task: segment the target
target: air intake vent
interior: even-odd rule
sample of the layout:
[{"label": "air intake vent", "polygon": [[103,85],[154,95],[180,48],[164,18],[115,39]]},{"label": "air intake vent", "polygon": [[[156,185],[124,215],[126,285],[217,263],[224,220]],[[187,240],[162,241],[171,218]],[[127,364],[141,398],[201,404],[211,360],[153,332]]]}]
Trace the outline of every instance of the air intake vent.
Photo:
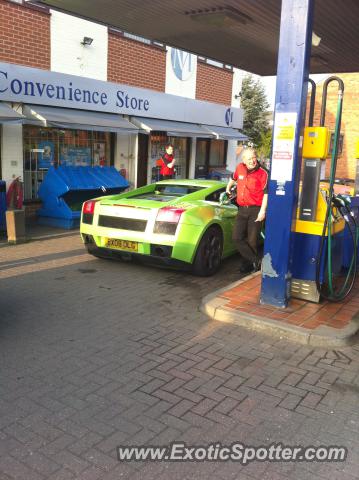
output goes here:
[{"label": "air intake vent", "polygon": [[319,303],[320,296],[318,291],[317,286],[315,281],[311,281],[298,279],[292,279],[291,284],[291,296],[296,298],[305,300],[317,303]]},{"label": "air intake vent", "polygon": [[143,232],[146,230],[147,222],[146,220],[134,219],[119,217],[100,215],[98,222],[98,226],[110,228],[114,228],[123,230],[138,231]]}]

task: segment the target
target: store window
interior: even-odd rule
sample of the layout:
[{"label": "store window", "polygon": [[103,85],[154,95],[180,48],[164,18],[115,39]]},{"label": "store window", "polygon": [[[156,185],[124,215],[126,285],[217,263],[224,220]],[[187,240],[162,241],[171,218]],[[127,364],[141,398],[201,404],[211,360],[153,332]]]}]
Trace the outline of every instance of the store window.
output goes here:
[{"label": "store window", "polygon": [[223,140],[206,139],[202,139],[198,138],[196,145],[195,176],[197,178],[207,178],[211,170],[216,168],[225,168],[226,164],[227,146],[227,142]]},{"label": "store window", "polygon": [[196,147],[195,170],[195,178],[206,178],[208,174],[208,164],[209,152],[210,142],[206,140],[201,139],[197,139]]},{"label": "store window", "polygon": [[174,156],[176,160],[175,168],[176,172],[175,178],[180,179],[187,178],[188,174],[189,156],[189,139],[182,137],[168,137],[165,132],[152,132],[150,139],[150,172],[151,182],[158,181],[160,177],[159,173],[160,169],[158,162],[163,154],[165,153],[165,147],[167,143],[172,143],[174,147]]},{"label": "store window", "polygon": [[222,140],[211,140],[210,142],[209,157],[209,166],[212,167],[224,167],[226,163],[226,142]]},{"label": "store window", "polygon": [[56,167],[60,165],[71,166],[106,166],[113,165],[113,134],[106,132],[49,128],[25,125],[23,129],[24,143],[24,200],[36,200],[38,189],[48,169],[52,166]]},{"label": "store window", "polygon": [[183,179],[188,177],[188,164],[189,146],[188,148],[189,139],[181,137],[169,137],[170,142],[174,145],[174,156],[176,160],[176,166],[175,164],[176,174],[176,178]]}]

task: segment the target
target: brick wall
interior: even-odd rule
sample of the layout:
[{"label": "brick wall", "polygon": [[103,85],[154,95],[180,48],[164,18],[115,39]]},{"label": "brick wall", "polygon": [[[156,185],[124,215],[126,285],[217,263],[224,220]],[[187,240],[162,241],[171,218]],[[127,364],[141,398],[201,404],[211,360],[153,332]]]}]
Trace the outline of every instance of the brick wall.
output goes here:
[{"label": "brick wall", "polygon": [[[337,177],[354,179],[356,167],[355,150],[356,141],[359,140],[359,73],[338,74],[345,84],[341,129],[341,133],[344,134],[343,153],[338,157],[337,168]],[[337,104],[337,96],[338,84],[332,81],[328,88],[327,107],[326,111],[325,124],[334,132]],[[322,97],[323,81],[317,85],[316,102],[314,117],[314,125],[319,126]],[[329,177],[330,163],[329,157],[326,162],[326,175]],[[307,118],[309,110],[309,100],[308,98],[307,109]]]},{"label": "brick wall", "polygon": [[50,69],[50,15],[47,9],[41,11],[32,7],[18,5],[4,0],[0,0],[0,61],[19,64],[44,69]]},{"label": "brick wall", "polygon": [[197,65],[197,76],[196,95],[196,99],[208,101],[227,105],[231,105],[232,90],[233,72],[225,70],[203,63],[199,61]]},{"label": "brick wall", "polygon": [[166,61],[166,50],[125,38],[119,34],[109,32],[108,43],[108,81],[130,85],[165,92]]}]

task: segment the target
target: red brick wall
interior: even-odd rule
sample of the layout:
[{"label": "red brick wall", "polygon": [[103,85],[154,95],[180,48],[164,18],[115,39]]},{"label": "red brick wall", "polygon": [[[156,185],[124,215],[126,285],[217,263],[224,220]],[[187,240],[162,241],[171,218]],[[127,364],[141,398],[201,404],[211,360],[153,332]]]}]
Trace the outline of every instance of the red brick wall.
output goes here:
[{"label": "red brick wall", "polygon": [[34,8],[18,5],[4,0],[0,0],[0,61],[19,64],[44,69],[50,69],[50,15],[47,10],[39,11]]},{"label": "red brick wall", "polygon": [[125,38],[122,36],[109,32],[108,43],[108,81],[130,85],[165,92],[166,63],[166,50],[162,49]]},{"label": "red brick wall", "polygon": [[208,101],[227,105],[231,105],[231,104],[233,73],[232,71],[223,70],[219,68],[200,62],[198,62],[197,67],[196,99]]},{"label": "red brick wall", "polygon": [[[354,179],[356,169],[355,148],[356,142],[359,138],[359,73],[347,73],[343,74],[337,74],[343,81],[345,85],[341,129],[341,133],[344,134],[343,151],[342,155],[338,157],[337,168],[337,177]],[[325,126],[328,126],[332,132],[334,132],[337,104],[337,96],[338,84],[332,81],[328,88],[327,107],[325,121]],[[316,102],[314,118],[314,127],[319,125],[322,97],[323,81],[317,84]],[[330,157],[326,162],[326,175],[329,176],[330,162]],[[307,117],[309,110],[309,98],[307,104]]]},{"label": "red brick wall", "polygon": [[[48,10],[14,3],[6,0],[0,0],[0,61],[50,70],[50,56],[51,52],[50,39],[50,14]],[[152,45],[147,45],[124,37],[120,34],[109,31],[108,44],[108,81],[136,86],[162,92],[165,92],[166,70],[166,50]],[[227,105],[231,104],[232,81],[233,73],[198,61],[197,74],[196,99],[203,100]]]}]

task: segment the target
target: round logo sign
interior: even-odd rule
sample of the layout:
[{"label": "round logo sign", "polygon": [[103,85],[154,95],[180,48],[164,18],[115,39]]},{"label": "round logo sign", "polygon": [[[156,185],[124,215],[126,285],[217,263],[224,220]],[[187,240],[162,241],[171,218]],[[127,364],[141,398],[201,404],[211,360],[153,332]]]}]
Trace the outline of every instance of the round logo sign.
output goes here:
[{"label": "round logo sign", "polygon": [[228,126],[232,123],[233,119],[233,113],[231,109],[232,108],[228,108],[225,113],[225,121]]},{"label": "round logo sign", "polygon": [[190,53],[180,50],[172,48],[171,51],[171,60],[172,68],[176,76],[179,80],[184,81],[188,80],[193,74],[195,69],[196,63],[196,56]]}]

